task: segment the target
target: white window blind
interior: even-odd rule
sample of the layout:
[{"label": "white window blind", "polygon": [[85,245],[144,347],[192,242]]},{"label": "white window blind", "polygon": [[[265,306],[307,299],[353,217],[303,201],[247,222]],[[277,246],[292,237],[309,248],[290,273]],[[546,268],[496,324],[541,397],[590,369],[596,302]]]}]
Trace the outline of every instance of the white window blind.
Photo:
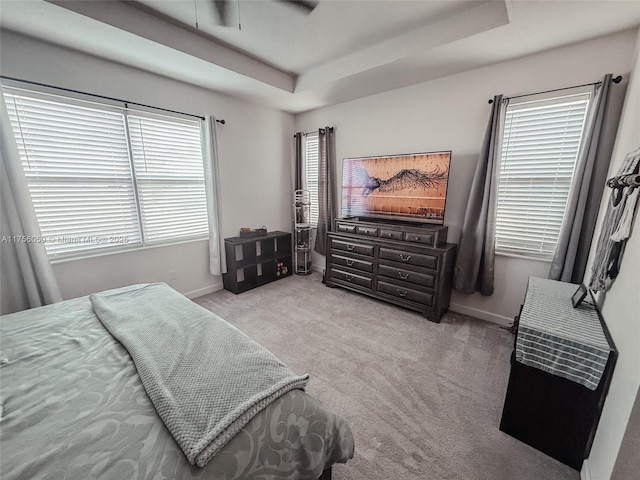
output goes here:
[{"label": "white window blind", "polygon": [[319,215],[319,200],[318,191],[319,171],[318,148],[318,133],[311,133],[306,135],[304,160],[305,158],[305,187],[310,193],[311,202],[310,211],[310,222],[313,227],[317,226]]},{"label": "white window blind", "polygon": [[136,112],[132,113],[126,109],[43,94],[3,88],[23,167],[48,255],[54,258],[86,255],[109,249],[128,248],[190,238],[205,237],[208,229],[201,140],[199,123],[195,121]]},{"label": "white window blind", "polygon": [[179,238],[203,236],[207,234],[208,228],[200,127],[198,123],[190,121],[179,122],[129,115],[128,119],[131,145],[137,183],[143,229],[146,243],[151,244]]},{"label": "white window blind", "polygon": [[135,199],[123,117],[119,112],[84,107],[5,93],[5,98],[27,182],[48,254],[55,257],[74,252],[83,253],[112,247],[117,243],[140,244],[141,240],[136,211]]},{"label": "white window blind", "polygon": [[508,105],[505,116],[499,177],[496,228],[496,253],[514,254],[549,260],[553,257],[564,215],[578,153],[582,139],[583,128],[591,94],[587,93]]}]

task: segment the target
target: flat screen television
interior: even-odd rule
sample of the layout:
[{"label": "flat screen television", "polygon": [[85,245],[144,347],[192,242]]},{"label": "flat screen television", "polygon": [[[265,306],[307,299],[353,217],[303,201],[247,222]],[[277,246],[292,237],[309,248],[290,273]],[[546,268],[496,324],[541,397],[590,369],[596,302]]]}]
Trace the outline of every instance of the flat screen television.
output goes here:
[{"label": "flat screen television", "polygon": [[351,158],[343,159],[342,190],[342,206],[341,213],[343,217],[358,217],[392,219],[443,225],[451,155],[450,151],[400,155]]}]

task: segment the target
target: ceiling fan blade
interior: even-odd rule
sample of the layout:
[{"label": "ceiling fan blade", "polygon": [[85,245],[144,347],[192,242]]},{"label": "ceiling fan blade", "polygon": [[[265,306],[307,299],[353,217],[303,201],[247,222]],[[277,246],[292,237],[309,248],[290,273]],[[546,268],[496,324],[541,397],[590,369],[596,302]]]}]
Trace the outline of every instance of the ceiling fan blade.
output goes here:
[{"label": "ceiling fan blade", "polygon": [[229,26],[230,24],[229,15],[228,0],[211,0],[211,3],[218,18],[222,26]]},{"label": "ceiling fan blade", "polygon": [[318,5],[320,1],[310,0],[276,0],[282,3],[288,4],[301,10],[307,15],[311,13]]}]

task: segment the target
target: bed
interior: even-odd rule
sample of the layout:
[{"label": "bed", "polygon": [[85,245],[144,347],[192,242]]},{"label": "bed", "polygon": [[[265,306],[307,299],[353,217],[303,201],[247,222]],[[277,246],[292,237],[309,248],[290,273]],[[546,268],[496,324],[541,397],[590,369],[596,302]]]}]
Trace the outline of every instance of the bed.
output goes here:
[{"label": "bed", "polygon": [[[331,466],[336,463],[344,463],[354,455],[354,440],[347,422],[312,396],[299,389],[293,389],[281,395],[244,425],[203,468],[191,464],[155,409],[131,357],[123,345],[110,334],[96,314],[89,298],[84,297],[5,316],[0,319],[1,344],[0,357],[1,391],[1,452],[0,476],[5,480],[32,479],[127,479],[208,480],[327,479],[331,477]],[[213,321],[224,321],[207,311]]]}]

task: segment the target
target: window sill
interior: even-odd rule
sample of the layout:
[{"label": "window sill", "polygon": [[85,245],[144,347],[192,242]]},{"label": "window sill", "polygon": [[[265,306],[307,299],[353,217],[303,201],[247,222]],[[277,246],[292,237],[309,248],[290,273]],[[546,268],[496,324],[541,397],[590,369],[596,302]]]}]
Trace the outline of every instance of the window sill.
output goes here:
[{"label": "window sill", "polygon": [[109,256],[145,250],[150,250],[165,247],[191,243],[208,240],[208,237],[196,237],[188,239],[171,241],[166,243],[152,244],[154,245],[135,246],[128,248],[118,248],[100,252],[90,253],[83,255],[55,258],[50,258],[50,263],[53,265],[101,257]]},{"label": "window sill", "polygon": [[552,263],[552,259],[548,259],[537,257],[532,256],[528,256],[524,254],[520,254],[500,252],[496,252],[495,255],[505,257],[512,258],[516,258],[525,260],[534,261],[550,264]]}]

